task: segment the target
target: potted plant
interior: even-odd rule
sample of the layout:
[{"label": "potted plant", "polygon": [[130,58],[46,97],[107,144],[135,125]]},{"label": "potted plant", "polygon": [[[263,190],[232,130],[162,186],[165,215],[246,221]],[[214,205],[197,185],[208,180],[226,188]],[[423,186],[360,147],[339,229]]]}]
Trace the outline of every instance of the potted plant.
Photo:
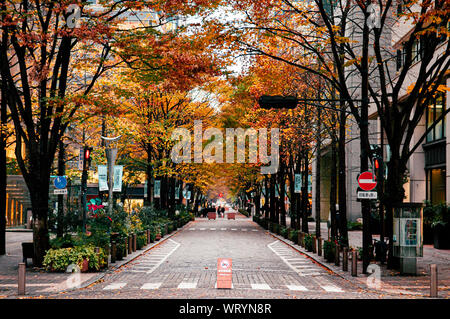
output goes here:
[{"label": "potted plant", "polygon": [[324,258],[329,262],[333,262],[335,258],[335,252],[336,246],[335,242],[334,242],[330,240],[325,240],[323,243],[323,248]]},{"label": "potted plant", "polygon": [[313,237],[309,234],[305,234],[304,241],[304,245],[306,250],[310,252],[312,252],[313,248]]},{"label": "potted plant", "polygon": [[439,249],[446,249],[450,248],[450,222],[449,224],[450,218],[449,207],[444,204],[439,204],[436,208],[432,223],[433,235],[434,244],[434,248]]}]

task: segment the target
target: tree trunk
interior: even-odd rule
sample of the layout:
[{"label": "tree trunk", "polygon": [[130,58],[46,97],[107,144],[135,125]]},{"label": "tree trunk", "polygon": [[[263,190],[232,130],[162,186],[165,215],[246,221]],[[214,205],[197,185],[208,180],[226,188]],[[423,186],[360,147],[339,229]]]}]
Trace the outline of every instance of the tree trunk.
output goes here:
[{"label": "tree trunk", "polygon": [[283,162],[280,163],[279,180],[279,184],[280,188],[279,192],[280,198],[279,202],[280,204],[280,212],[281,218],[280,223],[282,226],[286,226],[286,217],[285,196],[285,183],[284,166]]},{"label": "tree trunk", "polygon": [[393,256],[393,221],[394,205],[402,203],[404,198],[403,178],[406,170],[406,166],[402,164],[394,150],[388,165],[388,178],[385,186],[386,190],[385,202],[386,214],[386,234],[389,238],[389,250],[387,267],[390,269],[395,269],[399,267],[399,258]]},{"label": "tree trunk", "polygon": [[275,208],[276,210],[275,199],[275,190],[276,184],[275,186],[276,176],[273,174],[271,174],[270,181],[270,219],[272,222],[276,222],[276,213]]},{"label": "tree trunk", "polygon": [[35,185],[41,186],[30,190],[32,204],[33,220],[34,220],[33,227],[33,234],[34,252],[35,258],[33,261],[34,267],[41,267],[46,252],[49,248],[48,218],[49,185],[45,179],[43,183],[38,180]]},{"label": "tree trunk", "polygon": [[1,102],[0,119],[0,186],[0,255],[6,255],[6,238],[5,234],[6,228],[6,197],[7,177],[6,154],[6,131],[3,129],[6,128],[7,120],[7,111],[6,88],[6,81],[2,77],[1,85],[2,85],[0,101]]},{"label": "tree trunk", "polygon": [[332,240],[338,240],[337,227],[336,205],[337,193],[337,166],[336,168],[337,162],[337,156],[336,141],[334,136],[332,136],[331,147],[331,159],[330,180],[331,184],[330,185],[330,204],[331,226],[331,236]]},{"label": "tree trunk", "polygon": [[306,233],[309,233],[308,220],[308,177],[309,173],[308,164],[308,153],[309,152],[305,151],[303,161],[304,161],[303,166],[304,164],[303,177],[302,198],[302,231]]},{"label": "tree trunk", "polygon": [[[57,223],[57,235],[58,239],[63,237],[64,229],[64,195],[58,195],[58,200]],[[65,147],[64,143],[61,141],[59,142],[58,165],[58,176],[64,176],[65,174]]]},{"label": "tree trunk", "polygon": [[[320,221],[321,217],[320,215],[321,207],[321,193],[320,189],[321,185],[321,149],[321,145],[320,128],[321,126],[319,123],[318,128],[317,136],[316,157],[316,161],[315,192],[315,210],[316,232],[316,238],[321,237]],[[318,122],[320,123],[320,106],[318,109]]]},{"label": "tree trunk", "polygon": [[[341,111],[339,125],[339,130],[338,153],[339,158],[338,163],[338,198],[340,219],[341,243],[347,246],[349,245],[348,240],[347,217],[346,185],[346,174],[345,141],[345,130],[346,116],[345,112]],[[345,107],[343,102],[341,104],[341,110]]]}]

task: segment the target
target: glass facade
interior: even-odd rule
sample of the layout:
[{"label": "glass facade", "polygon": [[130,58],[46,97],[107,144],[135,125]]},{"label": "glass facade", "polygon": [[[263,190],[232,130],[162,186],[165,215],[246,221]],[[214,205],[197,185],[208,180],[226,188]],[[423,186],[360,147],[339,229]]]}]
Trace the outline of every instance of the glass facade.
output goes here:
[{"label": "glass facade", "polygon": [[[426,123],[427,129],[432,126],[435,121],[442,115],[443,109],[446,104],[445,97],[445,93],[439,93],[430,104],[426,113]],[[446,138],[445,137],[445,118],[442,118],[436,125],[427,135],[426,140],[427,142],[431,142]]]},{"label": "glass facade", "polygon": [[433,205],[441,203],[446,202],[446,168],[438,168],[436,169],[429,169],[426,171],[427,175],[427,198]]}]

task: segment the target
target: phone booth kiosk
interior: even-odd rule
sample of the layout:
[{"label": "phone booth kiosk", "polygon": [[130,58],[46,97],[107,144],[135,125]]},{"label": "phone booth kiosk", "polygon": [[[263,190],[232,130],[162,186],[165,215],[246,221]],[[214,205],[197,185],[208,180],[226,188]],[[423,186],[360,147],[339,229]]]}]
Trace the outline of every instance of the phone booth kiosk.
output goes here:
[{"label": "phone booth kiosk", "polygon": [[423,257],[423,203],[403,203],[395,207],[394,207],[393,230],[393,255],[400,258],[400,270],[401,274],[417,274],[417,257]]}]

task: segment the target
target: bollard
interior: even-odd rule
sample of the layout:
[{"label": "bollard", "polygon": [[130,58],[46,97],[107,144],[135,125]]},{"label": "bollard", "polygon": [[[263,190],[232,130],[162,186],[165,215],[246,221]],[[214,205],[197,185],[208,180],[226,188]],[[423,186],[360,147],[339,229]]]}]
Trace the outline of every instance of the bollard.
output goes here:
[{"label": "bollard", "polygon": [[338,266],[340,265],[340,247],[337,243],[336,245],[335,252],[335,265]]},{"label": "bollard", "polygon": [[353,277],[357,277],[357,252],[354,250],[352,250],[352,265],[351,274]]},{"label": "bollard", "polygon": [[438,282],[437,265],[435,264],[431,264],[430,267],[431,276],[430,277],[430,297],[434,298],[438,297]]},{"label": "bollard", "polygon": [[133,232],[132,243],[132,248],[133,252],[136,252],[137,249],[136,242],[137,235],[134,233]]},{"label": "bollard", "polygon": [[315,248],[317,248],[316,243],[316,238],[317,237],[313,236],[312,245],[312,252],[315,253],[316,253],[317,249]]},{"label": "bollard", "polygon": [[117,250],[116,243],[117,242],[113,241],[111,243],[111,263],[115,263],[116,261],[116,256]]},{"label": "bollard", "polygon": [[129,235],[128,238],[128,254],[131,254],[133,252],[132,247],[132,235]]},{"label": "bollard", "polygon": [[127,257],[128,251],[128,247],[127,249],[128,243],[128,238],[125,238],[124,241],[124,246],[123,255],[124,253],[123,257]]},{"label": "bollard", "polygon": [[343,261],[342,265],[343,267],[343,271],[348,271],[348,249],[349,248],[345,247],[343,249]]},{"label": "bollard", "polygon": [[322,239],[320,236],[318,239],[317,237],[318,250],[317,248],[318,256],[322,256]]},{"label": "bollard", "polygon": [[147,229],[146,231],[147,235],[147,245],[150,244],[150,230]]},{"label": "bollard", "polygon": [[26,275],[26,268],[25,263],[19,263],[18,266],[18,295],[25,295],[25,291]]},{"label": "bollard", "polygon": [[304,234],[302,231],[300,234],[300,246],[303,247],[304,247]]}]

